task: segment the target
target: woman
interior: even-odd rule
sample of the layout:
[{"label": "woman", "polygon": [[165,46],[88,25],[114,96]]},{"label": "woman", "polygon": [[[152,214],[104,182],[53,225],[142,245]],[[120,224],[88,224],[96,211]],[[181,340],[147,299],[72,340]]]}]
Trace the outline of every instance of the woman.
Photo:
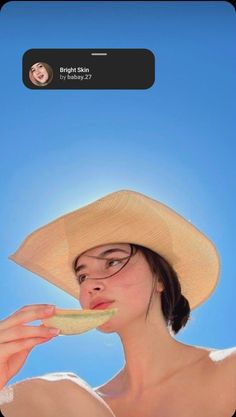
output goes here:
[{"label": "woman", "polygon": [[[83,309],[104,309],[114,307],[118,309],[117,314],[97,329],[104,333],[117,332],[124,347],[125,366],[109,381],[93,390],[74,374],[50,374],[24,381],[13,386],[16,394],[12,402],[3,404],[2,411],[6,416],[14,417],[16,411],[34,415],[60,415],[100,417],[114,416],[119,417],[169,417],[174,415],[184,417],[207,416],[232,417],[236,407],[236,362],[235,349],[219,350],[186,345],[175,340],[174,335],[187,323],[191,310],[205,301],[214,291],[219,276],[219,258],[214,246],[201,232],[167,206],[139,193],[125,190],[110,194],[87,206],[59,218],[33,233],[26,239],[16,253],[9,258],[36,273],[80,300]],[[26,336],[19,324],[43,317],[42,306],[27,306],[21,311],[4,321],[5,331],[0,329],[0,341],[11,346],[18,350],[14,360],[8,355],[8,361],[0,354],[2,369],[2,387],[23,364],[33,346],[45,340],[47,329],[33,326]],[[28,387],[32,392],[30,408],[24,409]],[[24,347],[20,346],[19,335],[24,336]],[[41,340],[35,341],[36,334]]]},{"label": "woman", "polygon": [[31,67],[29,71],[29,77],[30,79],[33,84],[42,87],[48,85],[52,80],[53,76],[53,72],[51,67],[46,63],[42,62],[38,62],[31,66]]}]

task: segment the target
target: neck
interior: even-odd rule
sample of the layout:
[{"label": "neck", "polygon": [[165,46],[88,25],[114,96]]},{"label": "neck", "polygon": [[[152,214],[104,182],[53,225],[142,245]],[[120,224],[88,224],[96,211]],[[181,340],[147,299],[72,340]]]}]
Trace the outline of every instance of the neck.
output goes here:
[{"label": "neck", "polygon": [[125,364],[120,374],[122,391],[137,398],[145,391],[164,381],[177,371],[183,363],[183,356],[187,352],[192,354],[191,347],[178,342],[171,335],[161,315],[157,318],[158,317],[148,316],[146,322],[140,320],[135,323],[134,322],[126,328],[122,328],[122,330],[119,334],[124,348]]}]

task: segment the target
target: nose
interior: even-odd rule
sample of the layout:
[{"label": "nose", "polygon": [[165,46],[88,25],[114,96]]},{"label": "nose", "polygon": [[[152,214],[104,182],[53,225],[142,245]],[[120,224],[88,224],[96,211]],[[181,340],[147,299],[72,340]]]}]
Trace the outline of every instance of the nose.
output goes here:
[{"label": "nose", "polygon": [[82,308],[86,308],[89,309],[91,300],[98,295],[103,293],[104,292],[105,286],[104,282],[100,279],[93,279],[89,278],[81,285],[80,292],[80,300]]},{"label": "nose", "polygon": [[93,279],[89,278],[88,277],[87,282],[83,283],[86,285],[86,291],[90,294],[94,292],[98,292],[103,291],[105,286],[102,280],[100,279]]}]

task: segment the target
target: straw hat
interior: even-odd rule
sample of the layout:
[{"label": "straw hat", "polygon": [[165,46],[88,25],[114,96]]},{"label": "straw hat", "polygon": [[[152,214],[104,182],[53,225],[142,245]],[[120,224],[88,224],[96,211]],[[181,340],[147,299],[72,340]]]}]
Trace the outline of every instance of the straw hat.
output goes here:
[{"label": "straw hat", "polygon": [[107,195],[87,205],[60,217],[30,234],[23,242],[16,252],[8,258],[45,279],[78,299],[80,291],[72,266],[74,259],[80,254],[87,250],[100,245],[116,243],[132,243],[144,246],[158,253],[170,263],[177,273],[181,284],[183,295],[189,300],[191,310],[204,302],[213,292],[218,282],[220,266],[219,256],[213,243],[193,225],[167,206],[138,192],[127,190],[121,190]]}]

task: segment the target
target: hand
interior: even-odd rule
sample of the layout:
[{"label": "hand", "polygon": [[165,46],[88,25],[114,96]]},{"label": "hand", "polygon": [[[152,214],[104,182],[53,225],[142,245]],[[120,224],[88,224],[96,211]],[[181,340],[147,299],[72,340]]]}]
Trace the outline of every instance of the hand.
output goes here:
[{"label": "hand", "polygon": [[[28,305],[21,308],[5,319],[0,320],[0,389],[2,389],[6,384],[21,368],[32,349],[37,345],[48,341],[58,334],[58,330],[56,328],[57,334],[52,334],[50,329],[43,325],[35,326],[27,326],[26,323],[29,322],[52,316],[56,307],[45,304],[40,304],[38,305]],[[51,306],[51,312],[46,310]]]}]

